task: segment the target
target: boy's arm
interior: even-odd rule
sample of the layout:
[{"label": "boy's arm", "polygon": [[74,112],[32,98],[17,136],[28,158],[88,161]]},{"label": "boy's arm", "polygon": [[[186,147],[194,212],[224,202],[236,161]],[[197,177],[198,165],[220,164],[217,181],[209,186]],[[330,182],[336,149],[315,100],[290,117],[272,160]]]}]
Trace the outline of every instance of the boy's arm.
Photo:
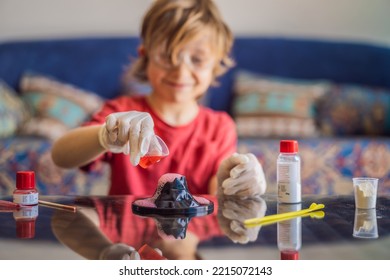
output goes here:
[{"label": "boy's arm", "polygon": [[55,142],[52,149],[52,156],[54,163],[63,168],[71,168],[83,166],[90,162],[99,156],[105,151],[110,151],[113,153],[119,153],[130,154],[130,162],[135,166],[139,164],[140,157],[146,154],[154,134],[154,125],[153,120],[149,113],[133,111],[112,113],[107,116],[104,125],[91,125],[85,126],[72,130]]},{"label": "boy's arm", "polygon": [[98,135],[101,125],[95,125],[93,126],[85,126],[74,129],[70,131],[66,134],[54,142],[51,152],[52,158],[55,164],[63,168],[73,168],[82,166],[90,162],[103,153],[105,150],[100,144],[98,139]]},{"label": "boy's arm", "polygon": [[208,194],[215,195],[217,194],[218,185],[217,176],[215,175],[210,179],[208,189]]},{"label": "boy's arm", "polygon": [[72,213],[64,211],[58,211],[54,212],[51,222],[52,230],[57,239],[63,244],[67,246],[74,251],[85,258],[94,260],[101,259],[122,260],[127,259],[140,259],[139,253],[132,247],[123,243],[113,243],[99,228],[98,215],[95,209],[85,207],[83,208],[79,208],[76,213]]}]

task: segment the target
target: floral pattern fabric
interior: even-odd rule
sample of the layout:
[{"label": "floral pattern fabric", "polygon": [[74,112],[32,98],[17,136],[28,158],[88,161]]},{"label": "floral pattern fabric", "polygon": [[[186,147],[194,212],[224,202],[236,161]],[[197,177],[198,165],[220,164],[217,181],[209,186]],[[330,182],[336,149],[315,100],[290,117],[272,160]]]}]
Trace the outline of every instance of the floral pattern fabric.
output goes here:
[{"label": "floral pattern fabric", "polygon": [[[363,176],[379,178],[378,194],[390,194],[390,141],[385,138],[322,138],[320,139],[304,139],[298,140],[299,146],[299,154],[301,158],[301,172],[302,194],[320,194],[324,195],[345,194],[353,194],[352,181],[352,177],[358,177]],[[267,193],[277,193],[276,178],[276,162],[279,152],[279,140],[263,139],[250,139],[246,138],[239,141],[239,152],[245,153],[249,152],[254,153],[262,164],[267,182]]]},{"label": "floral pattern fabric", "polygon": [[15,189],[16,171],[29,170],[35,171],[36,185],[39,194],[44,195],[79,195],[106,194],[108,189],[108,167],[103,165],[98,167],[92,172],[87,174],[78,169],[62,169],[57,167],[53,162],[51,158],[50,150],[52,142],[41,138],[33,137],[17,137],[13,138],[8,138],[0,140],[0,195],[11,195]]},{"label": "floral pattern fabric", "polygon": [[[390,194],[390,141],[386,138],[323,138],[319,139],[299,139],[299,152],[302,163],[301,171],[302,189],[302,194],[320,194],[324,195],[343,194],[353,194],[352,177],[359,176],[366,176],[379,178],[378,194]],[[109,186],[109,167],[105,165],[98,166],[93,172],[87,174],[77,169],[66,170],[56,167],[51,159],[50,152],[51,142],[40,138],[22,137],[4,139],[0,140],[0,195],[11,195],[15,187],[16,172],[22,170],[34,170],[36,174],[36,182],[39,193],[43,195],[79,195],[106,194]],[[276,162],[279,151],[279,140],[271,139],[260,139],[240,138],[238,148],[240,152],[244,153],[253,152],[262,164],[267,182],[267,193],[277,193],[276,180]]]}]

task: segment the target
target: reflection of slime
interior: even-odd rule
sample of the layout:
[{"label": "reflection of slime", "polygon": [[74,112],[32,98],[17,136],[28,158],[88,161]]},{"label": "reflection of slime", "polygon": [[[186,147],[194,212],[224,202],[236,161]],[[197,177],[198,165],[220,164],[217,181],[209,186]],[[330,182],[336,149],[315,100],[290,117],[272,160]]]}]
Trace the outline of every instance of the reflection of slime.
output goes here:
[{"label": "reflection of slime", "polygon": [[184,239],[186,236],[187,227],[191,219],[191,217],[160,217],[154,216],[154,218],[156,225],[158,233],[163,239]]}]

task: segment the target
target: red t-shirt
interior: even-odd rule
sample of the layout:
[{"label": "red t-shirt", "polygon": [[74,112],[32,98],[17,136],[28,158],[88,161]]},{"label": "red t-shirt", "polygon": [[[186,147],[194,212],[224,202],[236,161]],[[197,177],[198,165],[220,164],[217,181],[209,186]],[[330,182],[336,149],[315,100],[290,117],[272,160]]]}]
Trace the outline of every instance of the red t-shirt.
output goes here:
[{"label": "red t-shirt", "polygon": [[148,196],[152,195],[156,189],[159,178],[165,173],[178,173],[186,177],[190,193],[195,194],[207,194],[210,178],[215,175],[221,161],[236,151],[237,145],[237,136],[234,121],[227,113],[214,111],[208,108],[201,106],[197,117],[187,125],[174,127],[166,123],[157,116],[148,104],[145,97],[141,96],[133,97],[123,96],[107,102],[99,112],[94,115],[86,125],[104,124],[107,115],[115,112],[136,111],[148,112],[154,120],[154,132],[163,139],[169,148],[170,154],[159,162],[145,169],[139,166],[132,166],[128,155],[108,152],[88,165],[83,167],[84,171],[90,169],[96,161],[103,160],[109,163],[111,167],[111,186],[109,194],[114,195],[131,194],[135,195]]}]

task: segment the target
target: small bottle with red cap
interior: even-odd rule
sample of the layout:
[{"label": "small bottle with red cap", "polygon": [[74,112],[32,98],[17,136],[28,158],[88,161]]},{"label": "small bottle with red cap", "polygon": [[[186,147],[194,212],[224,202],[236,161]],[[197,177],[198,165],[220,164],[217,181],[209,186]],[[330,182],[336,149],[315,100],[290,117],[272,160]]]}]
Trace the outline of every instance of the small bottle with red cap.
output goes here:
[{"label": "small bottle with red cap", "polygon": [[15,211],[13,215],[16,222],[16,229],[17,237],[25,239],[34,238],[35,234],[35,227],[36,219],[38,215],[38,192],[35,186],[35,175],[34,171],[19,171],[16,175],[16,189],[13,193],[13,201],[21,206],[19,210]]},{"label": "small bottle with red cap", "polygon": [[35,175],[34,171],[18,171],[16,175],[16,189],[13,193],[13,202],[18,204],[21,206],[30,206],[38,204],[38,192],[35,186]]},{"label": "small bottle with red cap", "polygon": [[301,203],[301,179],[300,172],[301,162],[300,157],[298,153],[298,142],[295,140],[280,140],[280,153],[277,160],[277,176],[278,198],[278,203]]}]

